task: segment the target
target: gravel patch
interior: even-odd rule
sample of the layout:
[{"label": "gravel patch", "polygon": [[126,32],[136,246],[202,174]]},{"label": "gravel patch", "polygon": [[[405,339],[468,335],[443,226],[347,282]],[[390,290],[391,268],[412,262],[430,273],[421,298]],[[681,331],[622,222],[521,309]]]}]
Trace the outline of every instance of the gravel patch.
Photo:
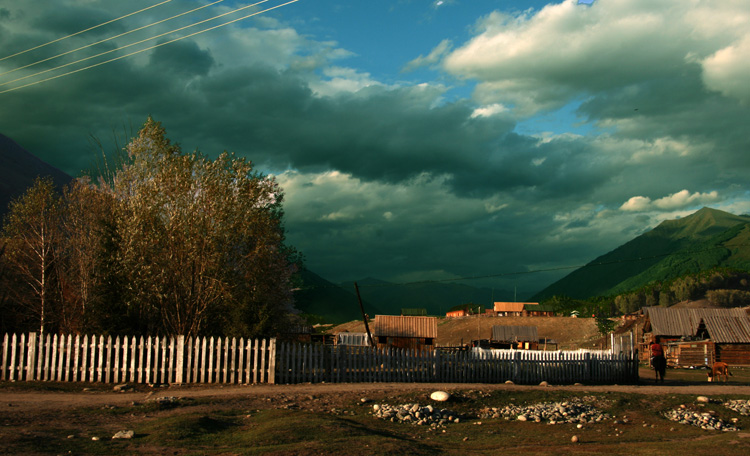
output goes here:
[{"label": "gravel patch", "polygon": [[730,400],[724,403],[724,406],[742,415],[746,416],[750,415],[750,400],[743,400]]},{"label": "gravel patch", "polygon": [[574,423],[581,424],[601,422],[612,417],[600,411],[595,407],[579,399],[574,399],[569,401],[540,403],[522,406],[516,405],[510,405],[500,408],[486,408],[481,410],[479,414],[480,418],[503,418],[507,420],[514,419],[520,421],[547,422],[549,424]]},{"label": "gravel patch", "polygon": [[453,423],[459,423],[461,419],[458,413],[443,408],[439,410],[431,405],[422,406],[416,403],[404,404],[395,406],[387,404],[375,404],[372,408],[372,415],[377,418],[394,422],[406,423],[420,426],[441,427]]},{"label": "gravel patch", "polygon": [[670,420],[683,424],[695,426],[707,430],[732,431],[737,431],[741,430],[737,426],[725,422],[710,412],[698,412],[680,408],[681,409],[670,410],[665,413],[665,417]]}]

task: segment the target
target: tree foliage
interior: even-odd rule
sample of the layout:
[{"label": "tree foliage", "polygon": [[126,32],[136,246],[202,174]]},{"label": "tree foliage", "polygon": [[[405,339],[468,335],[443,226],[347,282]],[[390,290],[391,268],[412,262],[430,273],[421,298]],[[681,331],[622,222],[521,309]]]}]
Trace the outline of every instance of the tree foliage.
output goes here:
[{"label": "tree foliage", "polygon": [[[231,335],[255,336],[273,334],[285,321],[292,309],[291,281],[299,258],[294,250],[285,244],[282,203],[284,194],[274,179],[254,171],[250,162],[225,152],[212,160],[197,152],[185,154],[167,138],[161,124],[149,118],[127,147],[127,158],[105,178],[94,182],[79,178],[57,197],[49,182],[42,181],[13,206],[2,235],[8,247],[6,263],[28,282],[34,316],[47,311],[50,291],[39,287],[40,281],[56,289],[56,329],[138,334]],[[44,240],[49,258],[40,259],[40,247],[32,247],[23,233],[42,223],[50,237]],[[14,304],[21,305],[20,295],[15,297]],[[33,239],[38,245],[43,241],[37,236]]]}]

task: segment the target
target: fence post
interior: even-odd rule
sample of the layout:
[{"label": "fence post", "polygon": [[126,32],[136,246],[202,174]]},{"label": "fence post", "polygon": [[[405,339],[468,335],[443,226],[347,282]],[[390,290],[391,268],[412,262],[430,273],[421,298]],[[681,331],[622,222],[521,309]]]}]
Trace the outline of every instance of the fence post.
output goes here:
[{"label": "fence post", "polygon": [[269,352],[269,375],[268,384],[275,384],[276,380],[276,345],[277,339],[273,337],[270,341]]},{"label": "fence post", "polygon": [[183,375],[185,348],[185,336],[180,334],[177,338],[177,343],[176,364],[175,368],[176,372],[175,383],[178,384],[183,384]]}]

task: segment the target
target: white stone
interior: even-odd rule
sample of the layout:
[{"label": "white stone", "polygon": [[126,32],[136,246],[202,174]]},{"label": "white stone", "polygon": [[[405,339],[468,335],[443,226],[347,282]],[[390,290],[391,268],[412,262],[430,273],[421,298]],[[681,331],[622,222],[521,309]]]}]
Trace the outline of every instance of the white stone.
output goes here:
[{"label": "white stone", "polygon": [[709,398],[705,396],[698,396],[696,400],[698,402],[707,403],[709,402]]},{"label": "white stone", "polygon": [[130,430],[127,430],[123,431],[119,431],[111,438],[114,439],[132,439],[134,436],[134,431]]},{"label": "white stone", "polygon": [[450,398],[450,394],[444,391],[434,391],[430,396],[431,400],[442,402],[446,401]]}]

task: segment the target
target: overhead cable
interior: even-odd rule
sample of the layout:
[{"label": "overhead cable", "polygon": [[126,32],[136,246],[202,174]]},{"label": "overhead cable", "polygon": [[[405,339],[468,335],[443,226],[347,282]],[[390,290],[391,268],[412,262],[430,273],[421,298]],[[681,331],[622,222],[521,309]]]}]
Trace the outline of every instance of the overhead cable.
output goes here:
[{"label": "overhead cable", "polygon": [[[170,17],[147,25],[142,26],[132,30],[92,43],[86,45],[73,50],[58,54],[52,57],[47,58],[10,70],[0,74],[2,76],[52,60],[93,46],[125,36],[132,33],[146,29],[194,12],[212,6],[226,0],[216,0],[216,1]],[[20,80],[20,79],[6,83],[0,84],[3,85]],[[119,48],[109,52],[113,52],[122,48]],[[56,69],[60,68],[63,66],[55,68]],[[40,72],[35,75],[41,74]]]},{"label": "overhead cable", "polygon": [[162,5],[170,2],[173,0],[165,0],[165,1],[119,17],[74,33],[54,40],[8,56],[0,58],[1,61],[15,57],[29,52],[64,40],[112,23]]},{"label": "overhead cable", "polygon": [[[0,83],[0,87],[54,71],[99,57],[124,49],[134,46],[202,24],[237,12],[246,9],[268,2],[270,0],[261,0],[261,1],[188,25],[139,41],[68,63],[9,81]],[[23,85],[0,92],[0,94],[26,87],[51,80],[108,63],[152,49],[203,33],[268,11],[299,1],[300,0],[293,0],[228,22],[197,32],[175,39],[136,51],[125,55],[53,77],[32,83]]]}]

